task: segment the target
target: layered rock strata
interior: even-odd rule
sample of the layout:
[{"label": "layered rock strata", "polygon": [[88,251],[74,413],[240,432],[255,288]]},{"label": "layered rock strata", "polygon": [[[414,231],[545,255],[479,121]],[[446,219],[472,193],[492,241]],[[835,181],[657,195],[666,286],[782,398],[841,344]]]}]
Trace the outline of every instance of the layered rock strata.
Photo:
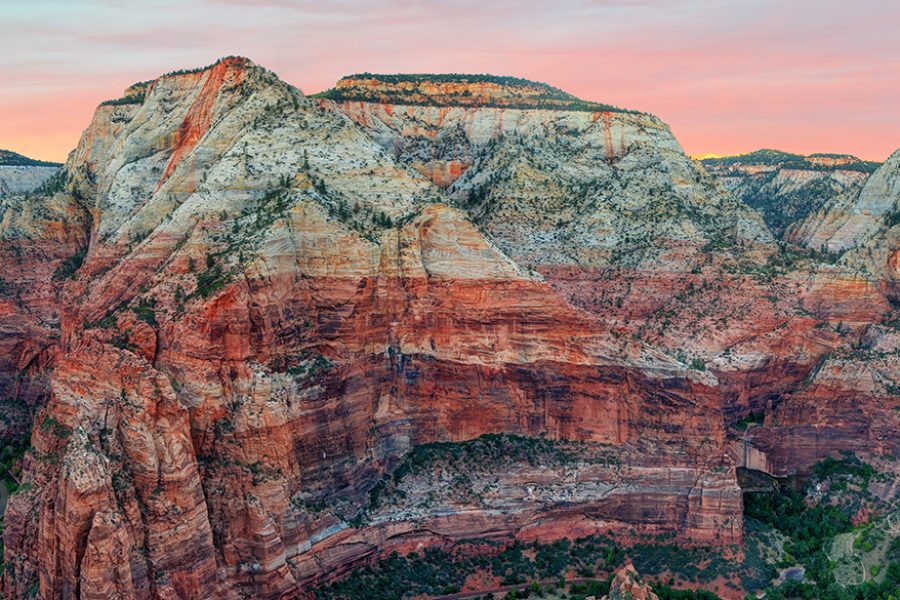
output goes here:
[{"label": "layered rock strata", "polygon": [[[22,491],[11,498],[4,521],[6,595],[21,597],[37,586],[42,598],[290,598],[374,555],[474,537],[558,537],[599,532],[680,533],[680,542],[731,546],[743,538],[736,465],[789,475],[838,450],[897,453],[889,286],[842,263],[826,270],[808,256],[790,265],[761,217],[685,156],[664,123],[650,115],[593,105],[526,81],[357,78],[341,93],[311,99],[244,58],[226,58],[207,68],[161,76],[101,105],[66,164],[63,192],[29,199],[2,219],[20,294],[8,306],[6,388],[35,380],[23,424],[35,413]],[[436,442],[458,448],[501,433],[525,441],[527,452],[501,465],[410,471],[409,459]],[[757,412],[763,420],[741,432],[730,426]],[[854,387],[861,360],[871,386]],[[872,356],[840,353],[862,344]]]},{"label": "layered rock strata", "polygon": [[[583,530],[631,527],[643,531],[684,531],[686,543],[732,544],[741,541],[740,502],[716,381],[635,340],[627,341],[595,315],[563,300],[542,277],[504,250],[509,241],[485,237],[474,219],[428,178],[409,168],[351,120],[314,102],[246,59],[228,58],[206,69],[166,75],[101,106],[66,165],[67,189],[53,201],[82,212],[85,227],[72,243],[82,258],[61,280],[60,326],[52,354],[49,403],[37,415],[25,464],[28,485],[11,499],[5,521],[6,593],[17,597],[38,585],[42,597],[278,598],[297,594],[319,579],[375,552],[429,540],[454,539],[463,533],[503,536],[537,530],[564,536],[576,510],[559,506],[558,498],[573,486]],[[412,448],[433,442],[460,442],[499,433],[612,446],[622,452],[622,468],[579,467],[575,483],[557,480],[555,471],[534,474],[547,480],[548,492],[524,502],[518,471],[481,515],[449,499],[445,509],[412,514],[401,507],[365,512],[370,491]]]}]

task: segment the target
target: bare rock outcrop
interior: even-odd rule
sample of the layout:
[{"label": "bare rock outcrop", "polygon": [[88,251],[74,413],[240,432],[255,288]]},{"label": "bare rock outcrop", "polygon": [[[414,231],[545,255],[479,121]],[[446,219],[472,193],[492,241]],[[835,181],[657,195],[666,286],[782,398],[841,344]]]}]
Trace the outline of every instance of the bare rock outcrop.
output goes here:
[{"label": "bare rock outcrop", "polygon": [[[302,591],[376,552],[474,535],[569,535],[576,513],[580,529],[682,532],[682,543],[729,544],[741,541],[740,495],[727,445],[716,381],[638,342],[621,343],[603,320],[561,299],[550,284],[481,231],[477,222],[429,179],[401,163],[353,121],[320,105],[244,58],[227,58],[206,69],[163,76],[101,106],[66,165],[67,189],[54,201],[83,211],[82,260],[61,282],[58,338],[49,379],[50,399],[36,417],[25,471],[30,488],[12,497],[6,517],[4,590],[18,596],[37,582],[44,599],[89,594],[141,598],[279,598]],[[477,512],[452,497],[422,513],[391,505],[369,506],[370,490],[415,447],[434,442],[466,442],[490,433],[615,448],[621,466],[583,465],[574,484],[540,471],[548,489],[538,496],[529,490],[527,465],[510,470],[505,488]],[[506,514],[499,527],[493,511]],[[569,494],[572,507],[558,505]]]},{"label": "bare rock outcrop", "polygon": [[[829,415],[804,413],[800,381],[818,402],[848,387],[846,377],[807,377],[822,358],[889,310],[880,288],[868,282],[792,272],[773,282],[758,279],[779,251],[761,219],[685,156],[665,125],[654,116],[597,106],[523,83],[420,87],[423,105],[391,104],[392,89],[375,89],[378,103],[308,97],[247,59],[230,57],[204,69],[165,75],[100,106],[65,166],[65,189],[4,213],[2,233],[21,250],[3,251],[22,292],[6,308],[2,343],[12,349],[3,382],[38,380],[23,490],[10,499],[4,523],[4,593],[16,598],[37,587],[44,599],[83,597],[235,599],[293,597],[379,553],[479,537],[564,537],[606,531],[677,535],[679,543],[725,546],[741,543],[743,531],[732,422],[750,410],[764,408],[767,420],[744,439],[779,470],[790,446],[804,447]],[[517,440],[519,461],[468,469],[469,491],[446,486],[454,468],[416,473],[403,467],[408,456],[433,443],[459,447],[493,438]],[[858,439],[867,451],[880,434],[868,405],[835,430],[834,442],[801,454],[805,462]],[[884,336],[869,339],[874,349],[894,342]],[[466,90],[474,101],[451,105]],[[778,437],[789,426],[797,437]]]},{"label": "bare rock outcrop", "polygon": [[643,582],[636,570],[631,564],[626,564],[616,572],[611,583],[609,594],[603,597],[603,600],[658,600],[658,596],[652,590],[649,584]]}]

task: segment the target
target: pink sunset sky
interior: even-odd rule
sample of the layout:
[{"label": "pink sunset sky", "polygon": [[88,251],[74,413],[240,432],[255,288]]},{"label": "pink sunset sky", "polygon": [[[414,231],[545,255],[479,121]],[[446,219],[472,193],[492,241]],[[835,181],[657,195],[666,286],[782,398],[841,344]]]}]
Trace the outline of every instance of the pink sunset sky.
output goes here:
[{"label": "pink sunset sky", "polygon": [[765,147],[801,153],[844,152],[881,161],[900,145],[900,3],[884,0],[831,1],[595,0],[543,2],[500,0],[387,1],[225,0],[1,0],[3,34],[0,43],[0,146],[36,158],[62,161],[77,142],[99,101],[118,96],[127,85],[176,69],[206,65],[225,55],[245,55],[310,94],[328,88],[343,75],[359,72],[453,72],[513,75],[547,82],[583,98],[654,113],[669,123],[687,153],[737,154]]}]

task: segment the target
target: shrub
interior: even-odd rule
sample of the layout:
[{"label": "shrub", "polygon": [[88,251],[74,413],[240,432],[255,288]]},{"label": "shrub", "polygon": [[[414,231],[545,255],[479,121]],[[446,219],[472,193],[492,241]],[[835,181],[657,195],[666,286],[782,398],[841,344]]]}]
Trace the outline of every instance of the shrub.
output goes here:
[{"label": "shrub", "polygon": [[134,104],[143,104],[145,100],[145,93],[142,91],[136,94],[115,99],[112,99],[101,102],[100,106],[116,106]]},{"label": "shrub", "polygon": [[218,264],[215,264],[203,272],[197,275],[197,286],[196,293],[205,299],[213,295],[226,285],[230,279],[230,274],[223,271],[222,266]]},{"label": "shrub", "polygon": [[137,318],[154,327],[157,327],[157,322],[154,309],[156,304],[155,298],[141,299],[137,304],[131,307]]},{"label": "shrub", "polygon": [[84,247],[66,259],[57,267],[52,276],[53,280],[61,280],[69,278],[73,278],[78,269],[82,266],[86,253],[88,247]]}]

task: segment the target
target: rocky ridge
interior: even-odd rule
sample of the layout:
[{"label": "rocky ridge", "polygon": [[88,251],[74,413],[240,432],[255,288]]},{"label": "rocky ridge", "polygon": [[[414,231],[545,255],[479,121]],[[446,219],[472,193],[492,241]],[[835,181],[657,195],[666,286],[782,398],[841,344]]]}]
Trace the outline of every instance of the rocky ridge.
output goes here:
[{"label": "rocky ridge", "polygon": [[659,600],[658,596],[654,593],[649,585],[641,581],[640,577],[633,565],[628,564],[617,571],[612,581],[609,594],[603,597],[603,600]]},{"label": "rocky ridge", "polygon": [[[391,89],[378,87],[379,102],[310,98],[246,59],[231,57],[203,69],[164,75],[101,105],[66,164],[65,190],[26,201],[34,208],[3,219],[4,261],[21,271],[13,313],[20,347],[39,346],[44,358],[6,365],[9,374],[40,372],[30,450],[23,458],[28,485],[11,499],[4,522],[5,592],[19,597],[37,585],[43,598],[90,597],[179,598],[278,598],[298,593],[375,555],[473,537],[566,536],[607,531],[678,534],[682,543],[740,544],[742,533],[737,465],[790,474],[839,449],[896,452],[896,395],[884,382],[861,403],[824,378],[795,392],[830,352],[863,337],[878,350],[892,343],[890,334],[866,333],[890,308],[878,281],[825,277],[806,267],[763,276],[784,258],[760,217],[687,159],[663,122],[642,113],[567,109],[391,104]],[[427,473],[408,468],[410,459],[435,443],[454,452],[502,433],[526,441],[517,461],[472,469],[452,460]],[[727,426],[753,410],[765,412],[765,423],[738,435]],[[841,400],[828,408],[851,419],[799,410],[824,398]],[[25,276],[34,264],[57,276],[40,285]],[[476,495],[446,486],[465,472]],[[43,315],[50,333],[33,334],[26,325]],[[439,88],[448,105],[454,101],[459,90]]]},{"label": "rocky ridge", "polygon": [[897,247],[898,225],[900,221],[900,187],[897,183],[897,177],[900,172],[900,152],[895,152],[866,181],[864,186],[856,197],[834,199],[801,224],[794,235],[804,244],[844,255],[841,261],[852,268],[866,272],[872,277],[896,279],[896,269],[892,262],[893,252]]},{"label": "rocky ridge", "polygon": [[[637,342],[621,348],[602,321],[560,300],[543,278],[515,262],[431,181],[398,161],[352,121],[315,103],[246,59],[229,58],[203,70],[167,75],[100,107],[66,164],[66,191],[55,200],[87,216],[82,261],[62,285],[61,328],[53,353],[49,401],[37,417],[25,464],[30,486],[12,497],[6,516],[4,589],[15,595],[37,584],[44,598],[65,598],[73,593],[135,597],[282,597],[376,552],[435,539],[513,533],[540,522],[549,531],[570,517],[551,514],[558,491],[509,512],[507,526],[447,514],[359,513],[370,488],[410,450],[423,443],[464,441],[495,432],[633,447],[637,459],[669,443],[682,450],[665,458],[684,472],[684,482],[672,486],[670,471],[655,466],[621,476],[641,486],[612,499],[602,485],[585,497],[599,502],[585,530],[631,526],[652,531],[681,531],[695,541],[740,541],[740,497],[727,454],[714,381]],[[5,236],[18,240],[28,223],[6,229]]]},{"label": "rocky ridge", "polygon": [[0,150],[0,200],[7,197],[28,193],[40,187],[59,172],[60,164],[32,159],[8,150]]},{"label": "rocky ridge", "polygon": [[773,233],[780,238],[795,241],[804,240],[804,235],[795,233],[806,218],[826,205],[855,199],[868,178],[878,167],[878,163],[863,161],[851,155],[819,154],[804,156],[772,150],[760,150],[743,155],[709,158],[701,160],[704,167],[740,199],[760,213]]},{"label": "rocky ridge", "polygon": [[538,108],[557,110],[635,112],[595,102],[584,101],[564,91],[546,84],[516,77],[505,77],[490,75],[436,74],[404,74],[388,75],[364,73],[341,78],[334,88],[321,93],[316,97],[342,102],[352,101],[431,106],[447,106],[496,107],[525,109]]}]

